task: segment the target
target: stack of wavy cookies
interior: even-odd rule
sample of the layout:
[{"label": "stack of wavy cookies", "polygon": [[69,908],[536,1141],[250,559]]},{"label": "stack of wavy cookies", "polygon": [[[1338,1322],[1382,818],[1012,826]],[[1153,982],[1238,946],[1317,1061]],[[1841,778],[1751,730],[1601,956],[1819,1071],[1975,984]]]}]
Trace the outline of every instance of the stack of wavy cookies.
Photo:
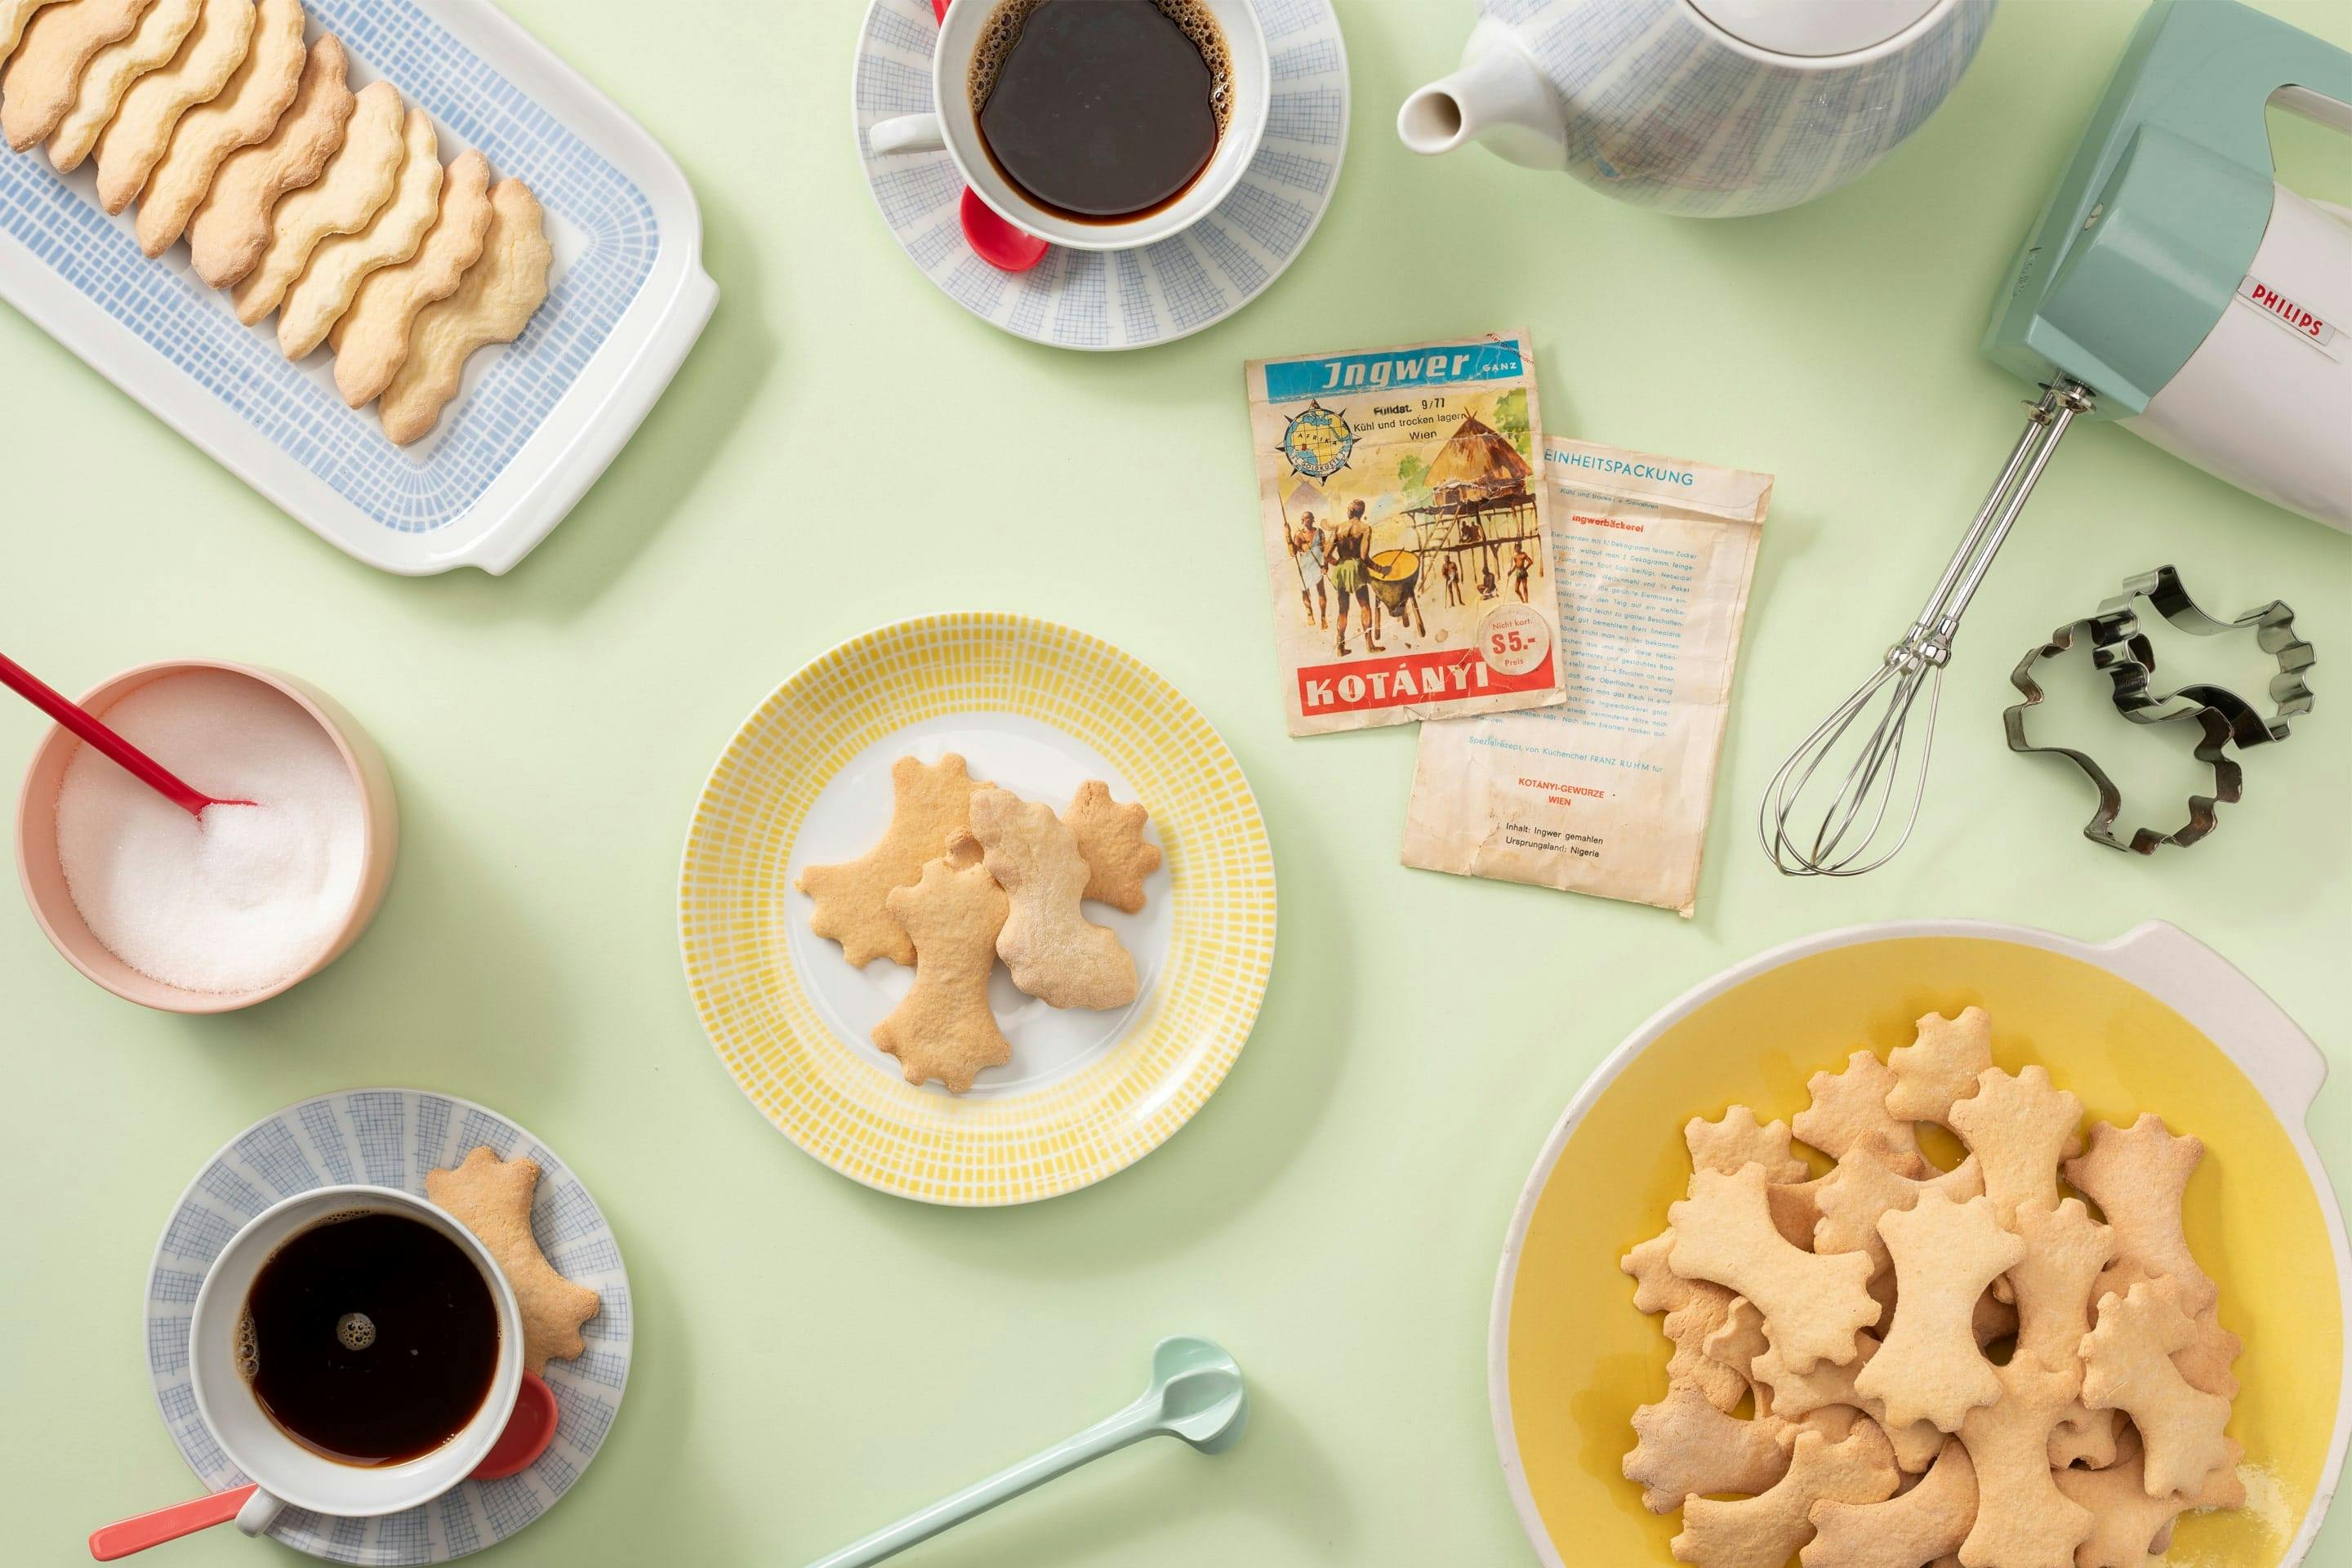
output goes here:
[{"label": "stack of wavy cookies", "polygon": [[540,205],[519,179],[492,180],[488,162],[474,151],[443,165],[435,122],[384,80],[353,91],[346,51],[331,35],[310,42],[299,0],[0,0],[0,132],[19,154],[43,142],[60,173],[95,160],[97,195],[110,215],[138,202],[134,232],[150,258],[185,239],[194,270],[210,287],[229,290],[239,320],[251,326],[276,313],[278,343],[290,360],[331,344],[338,389],[353,409],[374,400],[385,436],[405,445],[433,430],[477,348],[516,339],[546,296],[551,253]]}]

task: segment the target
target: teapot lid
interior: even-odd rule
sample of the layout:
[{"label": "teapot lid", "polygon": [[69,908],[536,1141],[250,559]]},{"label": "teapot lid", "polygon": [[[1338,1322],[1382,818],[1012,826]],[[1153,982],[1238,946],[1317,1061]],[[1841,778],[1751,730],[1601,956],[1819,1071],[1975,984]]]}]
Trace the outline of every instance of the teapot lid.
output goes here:
[{"label": "teapot lid", "polygon": [[1947,4],[1947,0],[1685,0],[1695,11],[1736,39],[1765,53],[1808,58],[1836,56],[1864,51],[1894,38]]}]

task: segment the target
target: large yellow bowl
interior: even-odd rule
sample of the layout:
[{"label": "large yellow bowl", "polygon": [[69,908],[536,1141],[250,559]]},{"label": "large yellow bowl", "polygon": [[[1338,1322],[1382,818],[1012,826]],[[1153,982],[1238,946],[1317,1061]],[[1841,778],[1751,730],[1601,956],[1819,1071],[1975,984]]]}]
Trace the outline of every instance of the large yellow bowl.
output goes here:
[{"label": "large yellow bowl", "polygon": [[2343,1393],[2345,1350],[2352,1331],[2343,1284],[2352,1268],[2340,1209],[2303,1124],[2326,1068],[2318,1050],[2250,980],[2176,928],[2152,923],[2101,947],[2015,926],[1940,922],[1855,928],[1771,952],[1699,987],[1652,1019],[1598,1069],[1554,1131],[1523,1194],[1507,1239],[1490,1322],[1490,1390],[1501,1457],[1515,1503],[1542,1561],[1554,1566],[1669,1564],[1678,1515],[1650,1515],[1620,1468],[1634,1409],[1663,1392],[1668,1347],[1654,1319],[1636,1311],[1617,1259],[1633,1245],[1659,1232],[1689,1173],[1680,1130],[1688,1118],[1745,1102],[1767,1121],[1802,1110],[1807,1078],[1865,1045],[1882,1053],[1909,1041],[1917,1016],[1978,1004],[1990,1012],[1999,1065],[2043,1064],[2094,1118],[2126,1124],[2147,1110],[2208,1145],[2187,1200],[2187,1232],[2202,1266],[2221,1284],[2221,1319],[2245,1340],[2231,1434],[2244,1445],[2251,1502],[2244,1511],[2186,1516],[2163,1563],[2189,1568],[2284,1568],[2302,1562],[2342,1468],[2352,1410]]}]

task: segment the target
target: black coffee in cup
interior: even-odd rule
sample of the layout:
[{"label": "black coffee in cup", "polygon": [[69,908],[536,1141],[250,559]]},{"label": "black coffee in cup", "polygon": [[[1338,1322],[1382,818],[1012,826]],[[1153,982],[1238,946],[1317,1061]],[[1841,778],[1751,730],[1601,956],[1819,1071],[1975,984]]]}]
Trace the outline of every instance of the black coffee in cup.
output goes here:
[{"label": "black coffee in cup", "polygon": [[499,1353],[500,1328],[490,1287],[469,1254],[438,1230],[404,1214],[360,1211],[324,1221],[293,1235],[263,1264],[249,1291],[239,1330],[238,1362],[258,1404],[279,1428],[324,1458],[356,1466],[394,1465],[432,1452],[467,1427],[490,1391]]},{"label": "black coffee in cup", "polygon": [[998,172],[1032,203],[1068,218],[1108,223],[1140,217],[1178,199],[1210,163],[1231,108],[1230,64],[1223,34],[1202,0],[1000,0],[975,50],[968,86],[982,142]]}]

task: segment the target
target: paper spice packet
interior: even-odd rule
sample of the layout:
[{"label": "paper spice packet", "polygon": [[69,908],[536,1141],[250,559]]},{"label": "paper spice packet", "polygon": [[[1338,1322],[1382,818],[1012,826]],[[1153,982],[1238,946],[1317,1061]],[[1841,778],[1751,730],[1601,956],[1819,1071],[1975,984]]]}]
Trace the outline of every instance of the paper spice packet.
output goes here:
[{"label": "paper spice packet", "polygon": [[1405,865],[1585,892],[1693,913],[1735,659],[1773,477],[1551,437],[1544,442],[1543,486],[1552,501],[1566,702],[1540,711],[1423,726],[1402,852]]},{"label": "paper spice packet", "polygon": [[1557,597],[1551,590],[1548,506],[1534,469],[1540,414],[1527,334],[1516,332],[1357,353],[1251,362],[1245,370],[1287,729],[1294,736],[1557,704],[1562,700]]}]

